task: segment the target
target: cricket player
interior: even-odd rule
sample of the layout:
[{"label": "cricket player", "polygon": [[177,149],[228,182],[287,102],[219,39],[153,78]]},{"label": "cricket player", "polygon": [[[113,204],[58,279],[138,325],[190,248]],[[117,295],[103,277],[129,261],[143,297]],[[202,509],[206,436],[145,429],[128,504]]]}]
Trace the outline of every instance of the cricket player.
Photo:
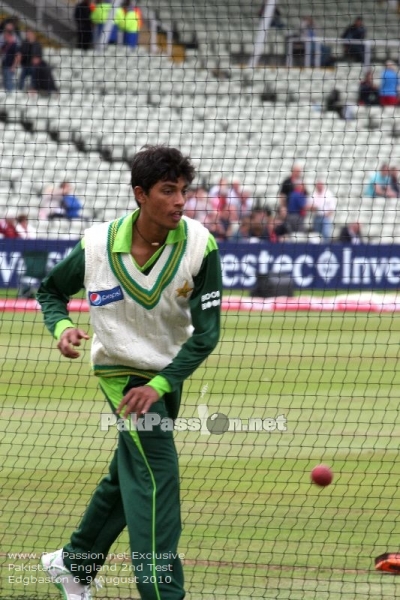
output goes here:
[{"label": "cricket player", "polygon": [[[43,555],[42,564],[66,600],[90,600],[92,583],[107,557],[110,547],[126,526],[129,533],[133,573],[142,600],[181,600],[185,596],[182,567],[178,547],[181,530],[178,463],[172,429],[156,423],[176,420],[181,402],[182,384],[215,348],[220,332],[221,275],[219,253],[213,236],[198,222],[183,216],[186,192],[195,175],[193,164],[175,148],[153,146],[142,149],[133,159],[131,181],[134,195],[139,208],[127,216],[89,228],[81,241],[63,261],[56,265],[40,286],[37,297],[43,311],[45,324],[58,342],[58,348],[64,357],[74,359],[79,356],[78,346],[90,337],[87,332],[74,326],[67,309],[69,297],[85,287],[93,332],[91,355],[92,367],[113,413],[138,425],[119,432],[118,446],[110,465],[109,474],[100,482],[77,529],[62,549]],[[142,426],[146,417],[152,426]]]}]

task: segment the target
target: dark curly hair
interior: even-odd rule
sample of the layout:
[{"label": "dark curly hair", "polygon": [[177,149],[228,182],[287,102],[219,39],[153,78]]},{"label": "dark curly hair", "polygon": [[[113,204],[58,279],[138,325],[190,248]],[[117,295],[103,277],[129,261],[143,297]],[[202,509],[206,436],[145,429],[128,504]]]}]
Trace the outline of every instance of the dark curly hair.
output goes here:
[{"label": "dark curly hair", "polygon": [[146,146],[133,156],[131,167],[131,181],[132,189],[139,185],[147,194],[158,181],[169,181],[176,182],[179,177],[183,177],[189,185],[191,184],[195,176],[195,169],[188,157],[184,157],[178,149],[160,145]]}]

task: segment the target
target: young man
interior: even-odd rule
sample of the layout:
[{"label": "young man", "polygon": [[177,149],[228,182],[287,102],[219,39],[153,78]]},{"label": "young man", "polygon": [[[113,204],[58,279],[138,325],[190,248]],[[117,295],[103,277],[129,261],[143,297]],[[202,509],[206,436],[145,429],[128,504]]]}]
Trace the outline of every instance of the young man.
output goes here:
[{"label": "young man", "polygon": [[[64,549],[43,556],[43,565],[63,593],[64,600],[89,600],[91,583],[104,562],[111,546],[123,529],[128,526],[134,573],[142,600],[181,600],[185,597],[182,568],[177,549],[181,531],[178,462],[171,429],[157,424],[162,418],[171,424],[178,414],[183,383],[213,350],[219,340],[220,322],[221,276],[219,254],[214,238],[201,224],[183,216],[186,190],[194,178],[194,167],[177,149],[157,146],[144,148],[133,159],[131,183],[139,209],[123,218],[87,229],[83,241],[43,281],[37,296],[42,308],[46,325],[58,341],[58,347],[63,356],[74,359],[80,355],[75,347],[90,338],[86,332],[74,326],[68,316],[67,305],[70,296],[85,287],[94,331],[91,354],[92,367],[113,412],[123,418],[129,418],[130,430],[119,432],[119,443],[108,473],[95,492],[80,525]],[[131,425],[139,418],[136,428]]]}]

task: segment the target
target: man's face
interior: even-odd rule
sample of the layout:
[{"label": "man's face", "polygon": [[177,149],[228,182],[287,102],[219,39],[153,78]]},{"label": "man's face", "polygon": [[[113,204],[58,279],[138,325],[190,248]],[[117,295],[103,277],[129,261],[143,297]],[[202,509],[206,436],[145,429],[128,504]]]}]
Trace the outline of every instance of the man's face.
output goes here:
[{"label": "man's face", "polygon": [[159,181],[147,193],[139,186],[135,187],[134,192],[140,206],[141,212],[147,222],[168,230],[172,230],[177,228],[182,218],[188,187],[188,182],[181,176],[176,182],[170,181]]}]

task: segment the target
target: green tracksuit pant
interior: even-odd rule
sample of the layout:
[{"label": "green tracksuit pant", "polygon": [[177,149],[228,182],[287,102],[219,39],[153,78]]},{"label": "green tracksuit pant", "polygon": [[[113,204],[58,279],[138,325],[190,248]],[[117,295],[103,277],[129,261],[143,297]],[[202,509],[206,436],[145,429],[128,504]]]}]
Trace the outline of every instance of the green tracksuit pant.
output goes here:
[{"label": "green tracksuit pant", "polygon": [[[160,426],[154,426],[150,431],[120,431],[117,449],[111,463],[109,473],[99,484],[77,530],[72,534],[70,542],[63,549],[65,566],[85,584],[92,582],[106,559],[112,545],[126,525],[129,533],[132,565],[129,577],[133,577],[143,600],[180,600],[184,598],[183,571],[177,548],[181,532],[178,461],[172,431],[163,431]],[[165,396],[153,405],[151,413],[164,417],[177,418],[181,394],[180,390]],[[124,393],[130,388],[145,384],[147,380],[136,377],[131,377]]]}]

